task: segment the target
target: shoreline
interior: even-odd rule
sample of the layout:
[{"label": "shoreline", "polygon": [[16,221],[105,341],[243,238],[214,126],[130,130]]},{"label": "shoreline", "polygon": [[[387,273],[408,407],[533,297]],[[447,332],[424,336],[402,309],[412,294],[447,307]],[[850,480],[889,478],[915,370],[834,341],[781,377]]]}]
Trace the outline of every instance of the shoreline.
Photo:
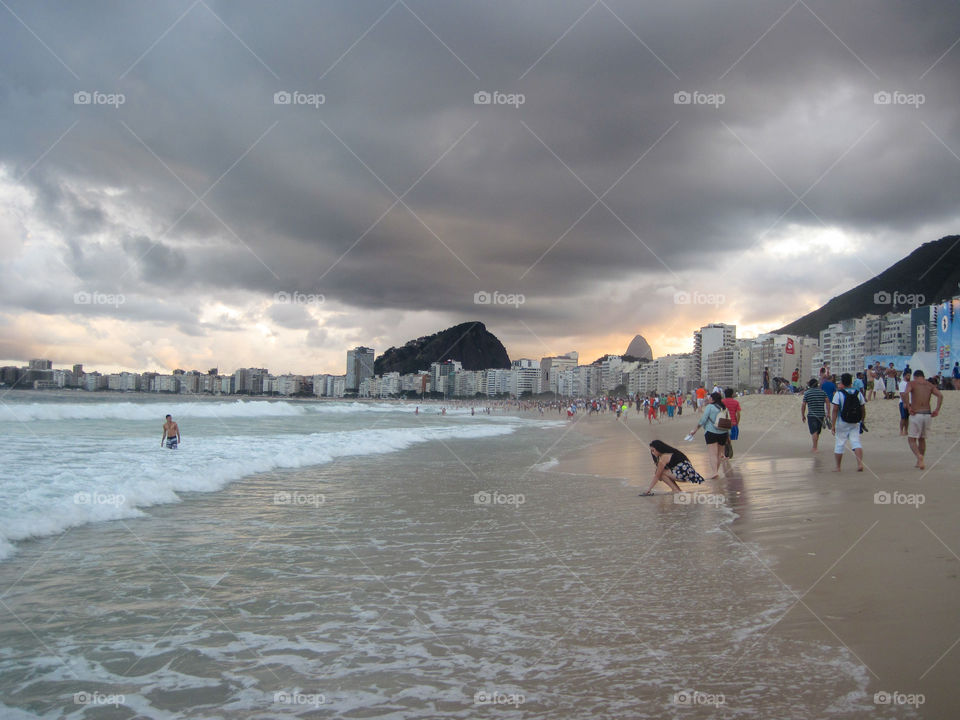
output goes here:
[{"label": "shoreline", "polygon": [[[697,487],[681,483],[681,489],[720,494],[736,516],[724,530],[748,547],[757,547],[756,560],[794,595],[795,602],[767,632],[772,636],[808,640],[848,649],[867,670],[870,693],[924,694],[920,717],[954,717],[960,694],[954,679],[960,671],[960,620],[954,608],[960,593],[960,532],[953,511],[960,506],[960,489],[951,470],[960,454],[954,439],[960,418],[960,409],[946,393],[944,411],[935,421],[927,452],[927,471],[916,470],[905,438],[897,433],[898,402],[877,400],[868,404],[867,425],[871,431],[863,436],[865,472],[857,472],[854,456],[847,448],[841,473],[834,473],[833,435],[821,436],[819,453],[812,453],[806,424],[800,422],[800,399],[793,396],[747,396],[740,399],[743,409],[741,433],[728,474]],[[688,410],[679,418],[650,426],[645,418],[632,412],[624,423],[611,414],[580,418],[574,431],[594,441],[559,458],[551,471],[605,477],[623,484],[623,502],[657,502],[669,509],[672,497],[636,497],[649,483],[654,468],[645,445],[656,436],[684,451],[704,476],[708,464],[701,434],[690,444],[681,440],[700,416]]]}]

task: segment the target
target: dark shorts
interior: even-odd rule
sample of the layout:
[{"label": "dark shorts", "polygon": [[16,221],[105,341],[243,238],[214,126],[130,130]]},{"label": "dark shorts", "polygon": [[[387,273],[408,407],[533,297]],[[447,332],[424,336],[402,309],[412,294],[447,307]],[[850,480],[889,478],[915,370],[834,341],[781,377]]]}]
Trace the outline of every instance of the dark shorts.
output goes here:
[{"label": "dark shorts", "polygon": [[171,449],[177,449],[178,445],[178,439],[175,437],[168,437],[166,440],[166,448]]},{"label": "dark shorts", "polygon": [[807,419],[808,427],[811,435],[817,434],[821,432],[824,426],[824,418],[819,418],[808,414]]},{"label": "dark shorts", "polygon": [[734,425],[729,432],[729,440],[737,440],[739,437],[739,425]]},{"label": "dark shorts", "polygon": [[707,445],[714,444],[726,444],[728,437],[728,433],[714,433],[707,431],[709,432],[705,432],[705,440]]},{"label": "dark shorts", "polygon": [[905,407],[902,401],[900,401],[899,406],[901,419],[909,419],[909,413]]}]

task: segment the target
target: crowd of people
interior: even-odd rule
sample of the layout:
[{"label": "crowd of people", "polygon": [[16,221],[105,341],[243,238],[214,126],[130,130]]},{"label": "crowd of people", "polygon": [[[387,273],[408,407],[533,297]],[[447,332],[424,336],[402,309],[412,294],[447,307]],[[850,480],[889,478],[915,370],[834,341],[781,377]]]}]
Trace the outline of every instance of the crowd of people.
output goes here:
[{"label": "crowd of people", "polygon": [[[943,395],[940,388],[943,383],[942,374],[927,379],[922,369],[911,370],[908,364],[901,373],[897,371],[892,363],[885,369],[879,363],[853,378],[852,373],[842,373],[837,383],[827,367],[820,368],[819,379],[810,379],[801,404],[801,421],[806,422],[812,439],[812,453],[817,451],[821,432],[828,428],[834,436],[835,471],[840,472],[845,448],[849,446],[857,461],[857,471],[864,471],[861,434],[868,431],[866,420],[867,404],[878,399],[899,399],[899,433],[908,438],[908,445],[916,459],[915,468],[925,469],[926,441],[933,419],[938,415],[943,402]],[[955,364],[954,373],[958,382],[950,384],[952,388],[960,388],[960,364]],[[936,408],[931,408],[931,398],[936,398]]]}]

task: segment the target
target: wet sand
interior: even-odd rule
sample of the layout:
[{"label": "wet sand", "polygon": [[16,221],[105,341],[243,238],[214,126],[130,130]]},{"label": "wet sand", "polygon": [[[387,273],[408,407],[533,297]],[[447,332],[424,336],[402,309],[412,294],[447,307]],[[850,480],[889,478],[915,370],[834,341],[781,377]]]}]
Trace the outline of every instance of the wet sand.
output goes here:
[{"label": "wet sand", "polygon": [[[851,650],[870,674],[870,693],[900,693],[892,702],[910,700],[905,696],[923,693],[920,717],[955,718],[960,704],[960,613],[957,609],[960,598],[960,525],[956,520],[960,491],[956,470],[960,453],[956,430],[960,425],[960,393],[946,393],[944,412],[935,420],[926,458],[927,471],[916,470],[905,438],[899,436],[896,400],[868,403],[868,433],[863,436],[866,471],[857,473],[854,455],[847,449],[841,473],[834,473],[833,439],[829,432],[821,438],[819,451],[814,455],[806,425],[800,421],[800,399],[788,396],[744,397],[741,437],[735,444],[735,457],[721,477],[698,487],[682,485],[684,489],[723,494],[738,517],[727,529],[756,550],[756,561],[794,593],[796,602],[769,631],[770,636],[807,639]],[[651,425],[632,410],[625,421],[617,421],[612,414],[579,418],[573,431],[593,441],[589,446],[562,456],[552,471],[622,480],[624,503],[663,502],[662,498],[636,497],[652,478],[653,465],[646,444],[655,437],[682,448],[705,477],[708,466],[702,432],[689,444],[681,439],[696,424],[697,414],[689,409],[682,416]],[[717,684],[735,668],[717,667]],[[764,652],[762,640],[752,652]]]}]

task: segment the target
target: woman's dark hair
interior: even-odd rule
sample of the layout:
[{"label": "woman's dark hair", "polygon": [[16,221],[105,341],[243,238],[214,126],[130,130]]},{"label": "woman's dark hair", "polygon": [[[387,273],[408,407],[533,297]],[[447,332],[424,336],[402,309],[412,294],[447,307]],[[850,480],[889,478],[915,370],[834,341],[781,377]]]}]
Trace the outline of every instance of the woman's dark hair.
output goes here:
[{"label": "woman's dark hair", "polygon": [[[658,439],[654,439],[649,445],[650,448],[664,454],[670,454],[676,457],[680,460],[687,460],[687,456],[681,451],[673,447]],[[651,458],[655,465],[658,464],[658,460],[651,451]]]},{"label": "woman's dark hair", "polygon": [[724,396],[719,392],[713,392],[710,396],[714,404],[722,408],[724,407],[722,401]]},{"label": "woman's dark hair", "polygon": [[675,448],[658,439],[655,439],[650,442],[649,446],[654,449],[661,453],[674,453],[679,451]]}]

